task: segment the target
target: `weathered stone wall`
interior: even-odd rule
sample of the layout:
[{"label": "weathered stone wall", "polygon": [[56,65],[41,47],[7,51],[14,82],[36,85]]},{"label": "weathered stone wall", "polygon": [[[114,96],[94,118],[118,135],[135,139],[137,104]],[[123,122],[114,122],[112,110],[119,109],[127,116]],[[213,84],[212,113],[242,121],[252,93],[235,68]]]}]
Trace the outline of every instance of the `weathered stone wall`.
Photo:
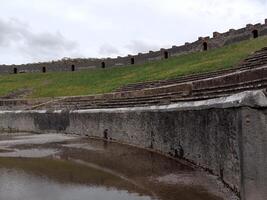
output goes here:
[{"label": "weathered stone wall", "polygon": [[162,49],[156,52],[151,51],[147,53],[140,53],[137,55],[129,55],[125,57],[110,58],[100,59],[75,59],[69,60],[48,62],[42,63],[38,63],[19,65],[0,65],[0,74],[8,73],[11,74],[15,72],[17,73],[40,72],[63,71],[70,71],[83,70],[95,68],[101,68],[117,66],[125,66],[135,64],[142,64],[147,62],[152,61],[163,59],[183,54],[205,50],[204,46],[206,45],[207,50],[222,47],[227,45],[254,38],[267,35],[267,19],[264,24],[254,24],[256,25],[249,24],[244,28],[236,30],[231,29],[227,32],[223,33],[214,32],[212,38],[208,37],[201,37],[196,41],[192,43],[186,43],[181,46],[174,46],[168,49]]},{"label": "weathered stone wall", "polygon": [[241,85],[244,83],[250,83],[258,81],[260,81],[264,82],[267,78],[267,65],[264,65],[264,66],[253,69],[241,71],[233,72],[235,73],[230,73],[216,77],[215,77],[208,79],[194,81],[192,85],[193,89],[201,89],[214,87],[212,88],[218,88],[218,89],[223,86],[232,85],[237,86],[238,84]]},{"label": "weathered stone wall", "polygon": [[[240,131],[238,125],[238,112],[234,109],[210,109],[205,110],[188,110],[188,111],[164,110],[128,112],[117,112],[75,113],[70,114],[70,126],[65,128],[67,132],[104,138],[106,133],[108,138],[122,142],[159,151],[173,156],[179,158],[184,158],[202,167],[219,176],[233,188],[238,191],[240,187],[239,184],[239,161],[238,136]],[[82,127],[79,131],[76,127]]]},{"label": "weathered stone wall", "polygon": [[257,108],[243,108],[242,111],[242,139],[240,142],[240,148],[242,153],[241,166],[241,177],[242,189],[241,194],[243,199],[250,200],[261,200],[266,199],[267,195],[267,109]]},{"label": "weathered stone wall", "polygon": [[28,131],[40,133],[56,132],[75,134],[112,140],[154,150],[175,157],[185,159],[208,170],[219,177],[234,190],[241,194],[243,200],[263,200],[266,196],[267,175],[266,171],[267,165],[267,102],[266,97],[262,91],[255,91],[234,95],[230,97],[213,100],[209,100],[198,102],[187,102],[165,106],[137,108],[112,109],[89,110],[68,112],[62,111],[4,111],[0,112],[0,129],[7,131]]}]

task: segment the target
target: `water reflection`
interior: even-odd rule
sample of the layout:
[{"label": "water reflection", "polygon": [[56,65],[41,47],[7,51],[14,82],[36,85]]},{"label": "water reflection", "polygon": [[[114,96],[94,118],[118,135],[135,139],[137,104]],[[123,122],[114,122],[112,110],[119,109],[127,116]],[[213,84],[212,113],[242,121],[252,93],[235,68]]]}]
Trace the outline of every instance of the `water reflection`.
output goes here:
[{"label": "water reflection", "polygon": [[238,199],[235,195],[229,192],[216,178],[183,162],[178,162],[155,153],[121,144],[104,141],[78,137],[71,137],[64,135],[57,134],[31,135],[30,134],[17,136],[11,135],[0,135],[0,200],[45,200],[49,199],[54,200],[68,199],[75,200],[85,199],[94,200],[141,200],[145,199],[174,200],[234,200]]},{"label": "water reflection", "polygon": [[51,149],[35,149],[17,150],[16,149],[12,151],[3,152],[2,153],[0,149],[0,157],[17,157],[32,158],[36,158],[45,157],[56,154],[57,152],[57,150]]},{"label": "water reflection", "polygon": [[44,177],[39,177],[27,174],[22,171],[2,169],[0,171],[1,176],[0,183],[0,199],[7,200],[89,200],[151,200],[151,198],[146,196],[140,196],[136,193],[131,194],[126,191],[121,190],[121,191],[114,189],[116,188],[94,187],[89,187],[85,185],[73,184],[62,184],[48,179]]}]

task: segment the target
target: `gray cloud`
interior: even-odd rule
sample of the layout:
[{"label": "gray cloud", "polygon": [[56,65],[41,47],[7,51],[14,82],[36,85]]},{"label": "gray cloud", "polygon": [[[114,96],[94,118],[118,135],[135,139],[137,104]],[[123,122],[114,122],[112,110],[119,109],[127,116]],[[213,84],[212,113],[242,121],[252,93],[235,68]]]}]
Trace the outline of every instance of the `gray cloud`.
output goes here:
[{"label": "gray cloud", "polygon": [[24,24],[20,23],[16,20],[12,19],[13,20],[9,20],[9,22],[7,22],[0,20],[0,47],[7,47],[11,45],[13,41],[14,42],[17,41],[21,36],[21,34],[25,34],[22,27],[23,25]]},{"label": "gray cloud", "polygon": [[152,44],[142,41],[136,40],[134,40],[129,44],[124,47],[129,50],[131,52],[137,53],[138,52],[147,52],[151,50],[156,50],[160,48],[158,45]]},{"label": "gray cloud", "polygon": [[111,56],[117,54],[119,54],[119,50],[113,46],[109,44],[105,44],[101,46],[99,50],[99,54],[106,56]]},{"label": "gray cloud", "polygon": [[231,28],[237,29],[243,27],[248,23],[262,23],[267,16],[266,14],[267,6],[267,0],[186,0],[94,0],[47,0],[43,1],[37,0],[1,0],[0,25],[0,63],[4,63],[8,64],[15,63],[36,62],[45,60],[60,59],[63,57],[101,57],[133,54],[169,47],[195,41],[200,36],[211,36],[213,31],[224,32]]},{"label": "gray cloud", "polygon": [[29,58],[28,60],[50,60],[56,58],[70,56],[77,54],[79,54],[78,45],[76,42],[67,39],[59,32],[54,33],[44,32],[38,33],[32,32],[30,28],[27,24],[22,22],[17,19],[10,19],[5,21],[0,19],[0,49],[13,49],[19,53]]}]

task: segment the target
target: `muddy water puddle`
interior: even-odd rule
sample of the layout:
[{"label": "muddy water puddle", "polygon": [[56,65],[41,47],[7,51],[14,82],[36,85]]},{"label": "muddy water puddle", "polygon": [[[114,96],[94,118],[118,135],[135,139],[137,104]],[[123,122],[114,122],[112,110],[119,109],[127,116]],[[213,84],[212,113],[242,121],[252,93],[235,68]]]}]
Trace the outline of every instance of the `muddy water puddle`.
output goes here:
[{"label": "muddy water puddle", "polygon": [[183,162],[179,162],[155,153],[120,144],[78,137],[56,134],[32,135],[33,134],[13,135],[8,134],[0,136],[0,200],[62,200],[116,200],[210,200],[237,199],[216,178],[200,170],[188,165]]}]

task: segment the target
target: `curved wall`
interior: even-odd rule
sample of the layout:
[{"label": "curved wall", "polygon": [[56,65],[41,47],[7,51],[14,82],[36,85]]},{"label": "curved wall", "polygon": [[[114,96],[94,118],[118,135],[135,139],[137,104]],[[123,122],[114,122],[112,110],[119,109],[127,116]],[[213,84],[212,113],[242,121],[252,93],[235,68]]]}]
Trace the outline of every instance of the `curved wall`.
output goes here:
[{"label": "curved wall", "polygon": [[142,64],[148,62],[162,59],[166,59],[170,57],[188,53],[192,52],[203,51],[216,48],[246,40],[262,36],[267,35],[267,18],[264,24],[254,24],[256,25],[249,24],[244,28],[237,30],[231,29],[227,32],[223,33],[214,32],[212,38],[208,37],[201,37],[196,41],[192,43],[185,43],[185,45],[179,46],[174,46],[169,49],[162,49],[159,51],[151,51],[148,53],[141,53],[137,55],[131,55],[124,57],[111,58],[101,59],[74,59],[62,61],[57,61],[41,63],[37,63],[20,65],[0,65],[0,73],[4,74],[36,72],[66,71],[70,71],[83,70],[95,68],[103,68],[117,66],[124,66],[138,64]]},{"label": "curved wall", "polygon": [[266,97],[262,91],[256,91],[252,92],[246,92],[225,98],[209,100],[198,102],[187,102],[165,106],[159,106],[139,108],[109,109],[74,111],[55,111],[51,112],[45,111],[4,111],[0,112],[0,129],[3,131],[27,131],[41,133],[62,133],[75,134],[121,142],[144,148],[152,149],[177,158],[185,159],[201,167],[206,169],[216,175],[223,181],[244,200],[264,200],[267,194],[267,174],[266,170],[267,166],[267,101]]}]

